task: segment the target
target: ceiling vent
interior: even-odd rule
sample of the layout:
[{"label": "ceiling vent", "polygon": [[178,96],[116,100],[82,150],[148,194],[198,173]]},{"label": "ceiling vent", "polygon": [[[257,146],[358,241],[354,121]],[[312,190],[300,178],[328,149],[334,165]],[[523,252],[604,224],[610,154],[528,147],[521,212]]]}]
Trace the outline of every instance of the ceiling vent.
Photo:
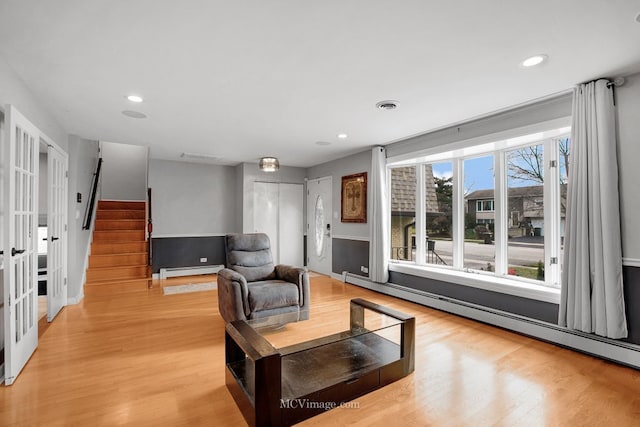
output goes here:
[{"label": "ceiling vent", "polygon": [[130,110],[126,110],[122,111],[122,114],[128,117],[138,119],[142,119],[147,118],[147,115],[141,112]]},{"label": "ceiling vent", "polygon": [[197,153],[183,152],[180,156],[181,158],[188,159],[193,159],[204,160],[215,161],[220,160],[220,158],[213,155],[201,153]]},{"label": "ceiling vent", "polygon": [[386,101],[381,101],[377,103],[376,104],[376,108],[383,110],[392,110],[396,109],[400,106],[399,105],[398,101],[390,100],[384,100]]}]

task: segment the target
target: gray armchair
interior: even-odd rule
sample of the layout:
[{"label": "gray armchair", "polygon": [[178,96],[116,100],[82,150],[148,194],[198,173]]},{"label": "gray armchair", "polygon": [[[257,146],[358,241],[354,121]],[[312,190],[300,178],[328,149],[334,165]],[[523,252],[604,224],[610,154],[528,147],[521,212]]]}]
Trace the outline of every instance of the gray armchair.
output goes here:
[{"label": "gray armchair", "polygon": [[254,319],[288,313],[287,318],[291,321],[306,320],[309,316],[309,281],[307,269],[283,265],[274,265],[268,235],[261,233],[254,234],[230,234],[225,237],[226,268],[218,272],[218,300],[220,313],[226,322],[237,320]]}]

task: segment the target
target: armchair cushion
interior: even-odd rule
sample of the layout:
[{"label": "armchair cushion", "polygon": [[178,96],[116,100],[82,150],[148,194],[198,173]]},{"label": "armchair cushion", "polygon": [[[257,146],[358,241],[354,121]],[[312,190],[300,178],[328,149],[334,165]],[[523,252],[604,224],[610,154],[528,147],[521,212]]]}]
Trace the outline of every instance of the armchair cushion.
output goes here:
[{"label": "armchair cushion", "polygon": [[227,265],[232,269],[244,276],[247,282],[275,279],[275,268],[272,257],[269,239],[266,234],[255,234],[251,235],[243,234],[235,234],[227,236],[226,241]]},{"label": "armchair cushion", "polygon": [[248,299],[251,312],[259,311],[267,309],[295,306],[299,306],[299,290],[297,285],[278,280],[270,280],[268,281],[254,282],[250,284],[250,291]]}]

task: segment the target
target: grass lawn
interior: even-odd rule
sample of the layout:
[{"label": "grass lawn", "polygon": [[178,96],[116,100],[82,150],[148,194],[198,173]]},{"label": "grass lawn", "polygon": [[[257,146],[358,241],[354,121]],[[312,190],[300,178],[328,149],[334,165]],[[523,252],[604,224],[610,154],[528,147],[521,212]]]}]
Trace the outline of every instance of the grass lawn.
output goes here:
[{"label": "grass lawn", "polygon": [[[509,266],[509,271],[511,275],[537,280],[538,280],[538,267],[513,266]],[[511,274],[512,271],[515,271],[515,274]]]}]

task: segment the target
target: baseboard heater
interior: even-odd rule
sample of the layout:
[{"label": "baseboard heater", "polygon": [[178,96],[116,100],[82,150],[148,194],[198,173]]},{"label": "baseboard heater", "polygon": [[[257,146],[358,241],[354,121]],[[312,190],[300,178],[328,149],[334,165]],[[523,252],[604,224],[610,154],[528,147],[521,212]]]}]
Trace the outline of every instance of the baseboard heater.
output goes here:
[{"label": "baseboard heater", "polygon": [[343,271],[343,282],[352,284],[381,293],[468,318],[503,328],[545,341],[638,369],[640,369],[640,345],[622,342],[564,328],[557,325],[478,305],[422,291],[391,283],[382,284],[371,282],[368,278]]},{"label": "baseboard heater", "polygon": [[195,275],[210,274],[214,274],[224,268],[224,265],[209,265],[205,266],[184,267],[168,268],[161,268],[159,271],[159,279],[165,279],[171,277],[177,277]]}]

